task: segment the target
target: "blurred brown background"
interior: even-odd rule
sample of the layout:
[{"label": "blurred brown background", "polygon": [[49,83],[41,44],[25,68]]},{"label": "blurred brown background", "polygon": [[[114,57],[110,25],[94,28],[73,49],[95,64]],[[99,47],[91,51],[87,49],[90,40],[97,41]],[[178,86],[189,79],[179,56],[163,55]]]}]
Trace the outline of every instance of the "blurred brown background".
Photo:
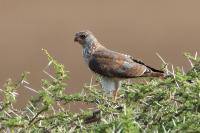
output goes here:
[{"label": "blurred brown background", "polygon": [[[158,51],[165,60],[177,66],[184,66],[185,69],[188,69],[189,65],[187,61],[183,56],[183,52],[187,51],[193,53],[196,51],[200,52],[200,1],[198,0],[167,0],[163,1],[159,0],[125,0],[121,1],[111,0],[86,0],[82,1],[74,0],[0,0],[0,58],[1,62],[0,69],[0,82],[1,86],[8,78],[18,79],[20,75],[23,71],[27,71],[32,72],[28,80],[33,88],[38,88],[40,84],[40,80],[44,75],[41,70],[47,65],[47,58],[40,49],[45,48],[60,62],[63,63],[70,72],[69,88],[68,93],[73,93],[80,90],[84,83],[89,83],[92,74],[85,65],[82,58],[81,47],[73,42],[74,33],[84,29],[89,29],[96,35],[99,40],[109,48],[138,57],[148,64],[158,68],[162,63],[155,53]],[[26,101],[33,93],[26,89],[21,88],[18,93],[20,93],[18,107],[25,105]]]}]

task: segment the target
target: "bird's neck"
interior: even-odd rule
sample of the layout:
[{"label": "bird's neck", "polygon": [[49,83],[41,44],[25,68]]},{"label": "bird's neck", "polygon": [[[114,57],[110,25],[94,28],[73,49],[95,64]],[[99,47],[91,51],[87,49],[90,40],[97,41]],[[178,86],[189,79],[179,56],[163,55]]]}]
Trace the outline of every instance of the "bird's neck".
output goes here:
[{"label": "bird's neck", "polygon": [[85,42],[86,46],[90,46],[99,42],[97,40],[93,35],[89,35],[91,36],[85,38]]}]

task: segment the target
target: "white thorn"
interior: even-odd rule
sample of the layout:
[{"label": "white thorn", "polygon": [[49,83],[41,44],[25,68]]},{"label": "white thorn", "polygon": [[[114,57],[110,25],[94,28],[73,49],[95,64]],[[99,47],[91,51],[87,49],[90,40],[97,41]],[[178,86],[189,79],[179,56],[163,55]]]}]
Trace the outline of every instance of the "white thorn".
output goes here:
[{"label": "white thorn", "polygon": [[196,51],[195,55],[194,59],[195,58],[196,61],[198,55],[197,51]]},{"label": "white thorn", "polygon": [[44,73],[48,75],[48,76],[54,80],[56,80],[56,78],[55,78],[50,74],[44,70],[43,71]]},{"label": "white thorn", "polygon": [[179,84],[175,81],[176,84],[178,88],[180,88]]},{"label": "white thorn", "polygon": [[36,93],[40,93],[39,92],[35,90],[30,87],[26,86],[23,86],[26,88]]},{"label": "white thorn", "polygon": [[25,80],[22,80],[22,83],[29,84],[31,84]]},{"label": "white thorn", "polygon": [[29,104],[33,107],[34,110],[35,108],[31,102],[29,100]]},{"label": "white thorn", "polygon": [[173,65],[171,66],[172,68],[172,74],[175,79],[175,73]]},{"label": "white thorn", "polygon": [[12,117],[8,112],[4,111],[4,112],[7,116]]},{"label": "white thorn", "polygon": [[44,69],[45,70],[51,65],[53,61],[50,61]]},{"label": "white thorn", "polygon": [[192,68],[194,67],[194,66],[191,60],[188,58],[188,60]]},{"label": "white thorn", "polygon": [[16,96],[19,95],[17,92],[13,92],[12,95]]},{"label": "white thorn", "polygon": [[[172,66],[172,74],[175,80],[175,71],[173,65]],[[179,84],[178,84],[176,80],[175,82],[178,88],[180,88]]]},{"label": "white thorn", "polygon": [[173,118],[172,120],[175,127],[177,126],[175,120]]},{"label": "white thorn", "polygon": [[165,133],[167,132],[165,127],[166,126],[162,125],[164,132]]},{"label": "white thorn", "polygon": [[161,60],[164,64],[167,64],[164,60],[160,55],[161,54],[157,53],[156,54]]},{"label": "white thorn", "polygon": [[185,72],[183,66],[182,67],[182,73],[185,74]]},{"label": "white thorn", "polygon": [[56,112],[53,106],[51,106],[51,107],[55,116]]},{"label": "white thorn", "polygon": [[156,53],[156,54],[164,64],[165,66],[166,64],[165,69],[167,74],[171,73],[168,69],[168,63],[166,63],[166,61],[161,57],[159,53]]},{"label": "white thorn", "polygon": [[92,75],[90,82],[90,88],[91,90],[93,80],[93,76]]},{"label": "white thorn", "polygon": [[8,110],[17,116],[20,116],[12,110]]},{"label": "white thorn", "polygon": [[26,107],[31,113],[34,117],[35,115],[35,113],[28,107]]}]

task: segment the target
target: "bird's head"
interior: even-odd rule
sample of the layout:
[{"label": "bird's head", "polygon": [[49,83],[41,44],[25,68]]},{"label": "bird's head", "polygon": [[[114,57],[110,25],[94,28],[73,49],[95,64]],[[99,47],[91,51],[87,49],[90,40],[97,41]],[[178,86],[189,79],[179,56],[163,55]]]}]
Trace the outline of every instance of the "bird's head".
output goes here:
[{"label": "bird's head", "polygon": [[78,32],[75,34],[74,41],[80,43],[78,44],[82,45],[83,48],[88,47],[89,47],[94,44],[98,42],[94,35],[93,36],[92,32],[88,31],[82,31]]}]

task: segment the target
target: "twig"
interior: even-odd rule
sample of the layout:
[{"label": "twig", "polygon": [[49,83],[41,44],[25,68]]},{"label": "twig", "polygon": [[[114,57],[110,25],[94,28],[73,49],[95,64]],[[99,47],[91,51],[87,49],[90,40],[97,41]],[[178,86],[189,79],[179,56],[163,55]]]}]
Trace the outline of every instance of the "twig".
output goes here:
[{"label": "twig", "polygon": [[45,107],[37,113],[29,122],[29,125],[32,124],[33,121],[42,113],[48,109],[49,108]]}]

